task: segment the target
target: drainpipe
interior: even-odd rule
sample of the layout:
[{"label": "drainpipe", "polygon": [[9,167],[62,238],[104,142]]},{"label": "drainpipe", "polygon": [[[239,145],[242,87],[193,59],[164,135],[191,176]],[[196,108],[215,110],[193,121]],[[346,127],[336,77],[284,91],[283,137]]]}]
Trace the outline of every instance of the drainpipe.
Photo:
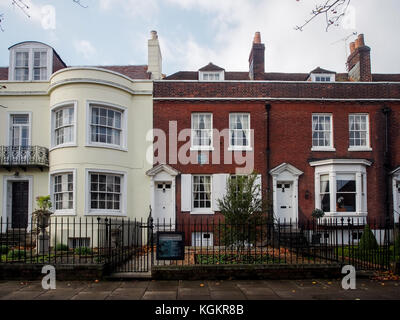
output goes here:
[{"label": "drainpipe", "polygon": [[[271,104],[267,103],[265,104],[266,116],[266,172],[267,192],[268,200],[270,200],[269,197],[271,189],[270,182],[269,172],[270,170],[270,151],[271,153],[270,146],[270,116]],[[269,216],[271,216],[272,212],[269,212]]]},{"label": "drainpipe", "polygon": [[391,163],[390,140],[390,120],[391,108],[384,104],[382,111],[385,117],[384,132],[385,136],[384,143],[384,159],[385,181],[385,215],[386,213],[385,221],[386,223],[390,222],[390,202],[391,204],[390,197],[390,188],[391,184],[390,179]]}]

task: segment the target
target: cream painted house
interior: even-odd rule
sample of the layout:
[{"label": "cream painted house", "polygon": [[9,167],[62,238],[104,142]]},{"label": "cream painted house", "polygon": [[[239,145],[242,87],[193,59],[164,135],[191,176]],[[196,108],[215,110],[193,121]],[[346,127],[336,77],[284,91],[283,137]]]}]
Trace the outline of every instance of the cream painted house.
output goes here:
[{"label": "cream painted house", "polygon": [[152,141],[146,140],[146,136],[153,126],[152,80],[161,78],[161,56],[157,34],[154,30],[149,43],[149,66],[135,66],[67,67],[53,48],[43,43],[31,41],[17,44],[9,48],[10,54],[9,68],[0,68],[0,207],[3,223],[7,221],[15,228],[26,228],[36,205],[35,197],[50,194],[52,198],[54,217],[74,217],[105,216],[135,218],[147,218],[149,214],[150,198],[150,178],[145,174],[153,165],[146,160],[146,153],[152,146]]}]

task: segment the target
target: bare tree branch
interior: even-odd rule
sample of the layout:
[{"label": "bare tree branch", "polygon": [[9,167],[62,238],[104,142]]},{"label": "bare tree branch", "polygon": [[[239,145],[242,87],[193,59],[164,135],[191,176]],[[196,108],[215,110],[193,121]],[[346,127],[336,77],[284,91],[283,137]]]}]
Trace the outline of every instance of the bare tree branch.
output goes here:
[{"label": "bare tree branch", "polygon": [[325,16],[326,24],[326,31],[328,31],[329,27],[334,26],[339,26],[341,20],[345,15],[351,0],[325,0],[325,2],[321,4],[317,4],[310,14],[312,16],[304,22],[304,24],[295,27],[295,30],[303,31],[304,27],[316,18],[321,15]]},{"label": "bare tree branch", "polygon": [[[10,0],[11,4],[12,5],[20,10],[29,18],[30,18],[29,11],[30,8],[29,7],[24,1],[25,0]],[[4,32],[5,31],[2,25],[2,24],[4,21],[4,14],[2,13],[0,13],[0,31]],[[83,8],[88,8],[88,6],[81,3],[81,0],[72,0],[74,3],[82,7]]]}]

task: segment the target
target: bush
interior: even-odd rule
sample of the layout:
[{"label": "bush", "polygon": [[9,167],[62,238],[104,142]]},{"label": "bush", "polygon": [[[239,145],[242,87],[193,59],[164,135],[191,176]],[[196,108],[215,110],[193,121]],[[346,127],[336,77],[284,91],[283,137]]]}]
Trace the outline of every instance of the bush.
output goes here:
[{"label": "bush", "polygon": [[9,250],[9,247],[5,245],[1,245],[0,248],[0,254],[8,254]]},{"label": "bush", "polygon": [[61,243],[57,244],[55,248],[57,252],[58,251],[68,251],[68,249],[69,249],[67,245],[63,244],[59,244]]},{"label": "bush", "polygon": [[370,225],[365,225],[364,230],[359,243],[359,249],[364,250],[374,250],[378,248],[378,244],[376,239],[374,235],[369,226]]},{"label": "bush", "polygon": [[399,233],[394,243],[395,256],[396,255],[400,255],[400,233]]},{"label": "bush", "polygon": [[7,255],[8,259],[12,260],[16,260],[23,259],[26,257],[26,251],[24,250],[18,250],[17,249],[9,251]]},{"label": "bush", "polygon": [[319,209],[314,209],[312,212],[312,217],[315,218],[320,218],[324,217],[325,213],[323,210]]},{"label": "bush", "polygon": [[90,248],[86,247],[77,247],[79,248],[75,248],[74,252],[76,253],[74,254],[81,255],[88,255],[92,254],[92,250]]}]

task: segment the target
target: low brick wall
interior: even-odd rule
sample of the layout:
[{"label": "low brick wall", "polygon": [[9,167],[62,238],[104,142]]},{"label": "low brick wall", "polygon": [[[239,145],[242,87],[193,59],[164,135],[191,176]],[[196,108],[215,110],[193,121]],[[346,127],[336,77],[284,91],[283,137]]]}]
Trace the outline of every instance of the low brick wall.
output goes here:
[{"label": "low brick wall", "polygon": [[301,279],[324,278],[333,278],[342,277],[340,264],[318,265],[290,265],[281,264],[277,265],[209,265],[187,266],[152,266],[152,278],[158,280],[202,280],[206,279],[210,280],[223,279]]},{"label": "low brick wall", "polygon": [[[93,264],[87,265],[55,265],[56,273],[56,280],[94,280],[103,278],[106,270],[105,265],[98,264],[98,265]],[[0,280],[40,280],[46,275],[41,273],[42,267],[46,264],[28,264],[16,263],[14,264],[10,263],[8,264],[0,264]]]}]

